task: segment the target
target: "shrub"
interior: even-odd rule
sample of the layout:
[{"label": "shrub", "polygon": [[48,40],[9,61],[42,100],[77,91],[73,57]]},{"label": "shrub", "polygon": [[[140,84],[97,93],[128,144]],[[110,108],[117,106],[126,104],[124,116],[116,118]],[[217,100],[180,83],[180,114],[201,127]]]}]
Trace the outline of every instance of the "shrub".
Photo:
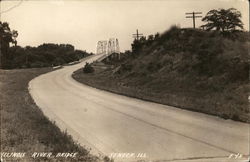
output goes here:
[{"label": "shrub", "polygon": [[86,63],[83,69],[83,72],[86,73],[93,73],[94,72],[94,68],[90,65],[92,64]]}]

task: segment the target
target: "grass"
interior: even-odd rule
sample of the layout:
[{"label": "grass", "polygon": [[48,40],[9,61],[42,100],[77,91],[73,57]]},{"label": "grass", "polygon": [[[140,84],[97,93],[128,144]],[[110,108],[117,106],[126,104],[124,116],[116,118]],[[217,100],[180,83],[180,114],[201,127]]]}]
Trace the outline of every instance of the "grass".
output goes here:
[{"label": "grass", "polygon": [[[7,70],[0,70],[0,101],[1,123],[1,152],[25,152],[26,154],[24,158],[3,158],[7,161],[87,161],[85,162],[99,161],[98,157],[91,155],[88,150],[85,149],[75,142],[67,132],[63,132],[52,122],[46,118],[40,109],[36,105],[30,95],[27,88],[30,80],[39,75],[53,70],[50,68],[35,68],[33,69]],[[52,152],[54,155],[61,152],[68,152],[73,153],[77,152],[76,158],[32,158],[31,155],[35,152]]]},{"label": "grass", "polygon": [[[168,85],[162,81],[151,85],[147,84],[143,85],[139,83],[147,82],[148,79],[138,78],[134,79],[128,78],[123,78],[123,79],[115,77],[112,73],[112,70],[107,70],[99,69],[95,66],[95,73],[89,74],[83,73],[81,69],[77,71],[73,74],[73,78],[78,81],[84,84],[104,90],[127,96],[163,104],[172,106],[193,111],[200,112],[212,115],[218,116],[225,119],[231,119],[237,121],[247,122],[250,123],[250,119],[249,116],[247,94],[250,88],[250,86],[246,84],[240,86],[234,85],[223,91],[215,92],[207,91],[209,92],[194,90],[190,90],[191,88],[188,90],[187,85],[181,83],[181,82],[177,85],[174,83]],[[175,87],[179,86],[179,88]]]}]

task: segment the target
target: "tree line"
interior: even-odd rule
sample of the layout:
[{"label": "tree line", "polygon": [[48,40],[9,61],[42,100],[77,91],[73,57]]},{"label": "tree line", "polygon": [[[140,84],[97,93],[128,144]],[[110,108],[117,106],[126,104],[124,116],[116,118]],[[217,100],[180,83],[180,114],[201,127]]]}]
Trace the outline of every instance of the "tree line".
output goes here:
[{"label": "tree line", "polygon": [[84,57],[91,55],[85,51],[77,50],[73,48],[75,47],[69,44],[59,44],[45,43],[37,47],[33,47],[27,46],[23,48],[24,47],[16,46],[10,47],[7,58],[7,64],[6,68],[31,68],[48,67],[62,65],[66,63],[67,63],[79,60]]},{"label": "tree line", "polygon": [[[0,45],[1,50],[0,57],[0,68],[4,69],[23,68],[30,68],[47,67],[56,66],[71,62],[76,61],[84,57],[91,55],[92,54],[85,51],[75,49],[73,45],[67,44],[61,44],[45,43],[36,47],[27,46],[25,47],[17,46],[17,42],[16,39],[18,35],[18,32],[14,30],[11,30],[8,23],[0,21],[0,41],[1,47]],[[14,45],[10,47],[10,44]]]}]

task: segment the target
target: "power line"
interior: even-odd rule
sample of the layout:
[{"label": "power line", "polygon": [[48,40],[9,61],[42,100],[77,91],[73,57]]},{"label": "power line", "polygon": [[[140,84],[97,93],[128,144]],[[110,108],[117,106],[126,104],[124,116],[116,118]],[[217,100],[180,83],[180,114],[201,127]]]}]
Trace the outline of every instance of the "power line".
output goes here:
[{"label": "power line", "polygon": [[[195,28],[195,20],[196,18],[200,18],[203,17],[198,14],[202,14],[202,12],[192,12],[190,13],[184,13],[187,15],[192,15],[190,16],[186,16],[186,18],[192,18],[193,20],[193,28]],[[199,15],[200,16],[195,16],[198,15]]]},{"label": "power line", "polygon": [[[0,14],[2,14],[8,12],[21,5],[23,1],[24,0],[19,0],[21,1],[17,4],[11,7],[6,10],[0,12]],[[1,3],[1,2],[4,0],[0,0],[0,5]]]}]

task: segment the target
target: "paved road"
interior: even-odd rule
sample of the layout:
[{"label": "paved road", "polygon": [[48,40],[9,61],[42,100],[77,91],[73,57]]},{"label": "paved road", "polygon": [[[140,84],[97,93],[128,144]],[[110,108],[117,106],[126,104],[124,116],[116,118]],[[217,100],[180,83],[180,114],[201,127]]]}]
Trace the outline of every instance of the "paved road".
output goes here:
[{"label": "paved road", "polygon": [[[194,112],[179,109],[169,106],[162,105],[114,94],[93,88],[79,83],[72,78],[71,74],[85,64],[84,60],[82,63],[66,67],[40,76],[32,80],[29,85],[30,92],[36,103],[51,120],[55,120],[57,125],[62,129],[66,130],[79,142],[87,147],[91,147],[94,153],[99,152],[107,155],[118,156],[131,156],[126,158],[114,158],[118,161],[149,160],[184,161],[228,161],[229,154],[238,154],[249,155],[249,125],[243,123],[220,119],[216,117]],[[89,63],[101,56],[95,56],[87,60]],[[111,154],[113,153],[130,153],[128,154]],[[243,161],[238,158],[237,161]],[[143,157],[135,157],[139,155]]]}]

